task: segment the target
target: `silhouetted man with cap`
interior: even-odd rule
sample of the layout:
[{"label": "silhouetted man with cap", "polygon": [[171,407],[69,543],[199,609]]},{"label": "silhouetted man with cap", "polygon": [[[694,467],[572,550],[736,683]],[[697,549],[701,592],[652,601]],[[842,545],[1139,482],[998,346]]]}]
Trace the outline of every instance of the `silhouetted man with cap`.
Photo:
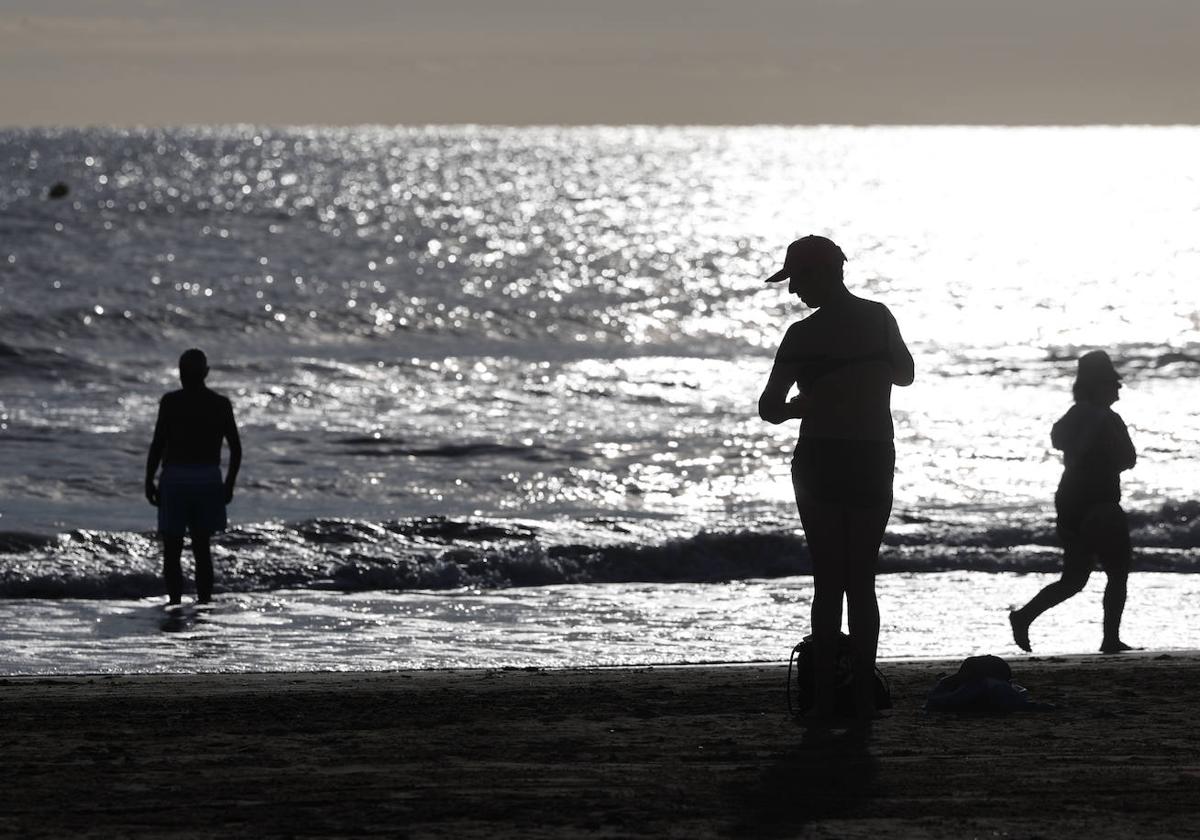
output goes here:
[{"label": "silhouetted man with cap", "polygon": [[[815,312],[787,328],[759,403],[759,417],[771,423],[802,420],[792,463],[793,488],[812,563],[814,591],[811,616],[814,657],[814,718],[828,718],[834,714],[835,652],[845,598],[854,657],[855,715],[868,719],[876,714],[873,686],[880,622],[875,586],[878,551],[891,510],[895,455],[890,400],[893,385],[906,386],[914,381],[914,361],[887,306],[855,296],[845,287],[843,275],[844,253],[832,240],[821,236],[807,236],[788,245],[783,268],[767,282],[789,281],[788,290]],[[789,401],[788,394],[794,385],[800,393]]]}]

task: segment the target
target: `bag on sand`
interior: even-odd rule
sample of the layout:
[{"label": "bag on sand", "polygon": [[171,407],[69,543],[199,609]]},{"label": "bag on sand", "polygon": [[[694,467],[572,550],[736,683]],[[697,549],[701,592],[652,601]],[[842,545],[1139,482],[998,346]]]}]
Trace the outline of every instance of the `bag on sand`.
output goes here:
[{"label": "bag on sand", "polygon": [[[791,714],[802,714],[813,708],[815,683],[812,635],[804,637],[793,649],[789,661],[788,684],[788,707]],[[851,638],[843,633],[838,633],[834,664],[834,712],[839,715],[849,717],[855,715],[854,700],[853,651]],[[877,666],[873,675],[875,704],[877,710],[892,709],[892,702],[890,684]]]}]

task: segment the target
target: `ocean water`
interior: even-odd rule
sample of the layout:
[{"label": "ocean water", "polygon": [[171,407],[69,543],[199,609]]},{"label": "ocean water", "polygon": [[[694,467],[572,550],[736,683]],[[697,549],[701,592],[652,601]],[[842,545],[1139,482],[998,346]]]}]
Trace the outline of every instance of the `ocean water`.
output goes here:
[{"label": "ocean water", "polygon": [[[754,406],[782,331],[805,312],[780,288],[763,286],[788,241],[810,231],[833,236],[849,255],[848,285],[891,306],[917,361],[917,383],[893,394],[898,449],[895,511],[882,556],[883,654],[897,656],[1011,651],[1003,611],[1033,593],[1058,564],[1051,497],[1061,467],[1048,442],[1050,424],[1069,407],[1075,357],[1105,347],[1126,377],[1119,404],[1141,458],[1123,480],[1137,555],[1126,635],[1156,647],[1200,647],[1194,608],[1200,561],[1197,380],[1200,370],[1199,128],[236,128],[0,131],[0,672],[597,664],[781,658],[807,624],[808,563],[787,477],[795,430],[759,422]],[[213,611],[163,612],[153,512],[140,490],[157,398],[175,385],[175,359],[191,345],[208,351],[212,387],[233,399],[247,453],[228,532],[216,546],[219,604]],[[1099,598],[1092,588],[1034,626],[1039,651],[1093,650],[1098,640]]]}]

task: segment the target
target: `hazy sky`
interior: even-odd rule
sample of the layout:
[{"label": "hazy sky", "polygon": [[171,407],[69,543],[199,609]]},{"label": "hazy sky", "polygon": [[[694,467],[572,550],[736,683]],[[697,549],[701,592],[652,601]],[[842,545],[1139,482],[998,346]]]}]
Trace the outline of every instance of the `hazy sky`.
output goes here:
[{"label": "hazy sky", "polygon": [[0,125],[158,124],[252,122],[268,124],[591,123],[711,124],[916,123],[1200,123],[1200,2],[1194,0],[424,0],[0,0]]}]

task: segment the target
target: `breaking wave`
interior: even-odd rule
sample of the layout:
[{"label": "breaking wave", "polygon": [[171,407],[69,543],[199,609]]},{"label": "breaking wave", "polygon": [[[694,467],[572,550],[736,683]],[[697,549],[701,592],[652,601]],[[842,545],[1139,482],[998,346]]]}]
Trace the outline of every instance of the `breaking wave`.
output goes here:
[{"label": "breaking wave", "polygon": [[[235,529],[214,539],[219,591],[326,590],[336,591],[477,589],[616,582],[709,582],[782,577],[812,572],[803,537],[790,529],[707,532],[665,538],[644,522],[598,519],[569,523],[431,517],[381,522],[319,518],[290,524],[256,524]],[[0,548],[5,568],[0,574],[0,597],[59,598],[135,598],[161,594],[158,545],[151,533],[77,531],[53,537],[13,532],[0,533]],[[928,522],[911,522],[886,538],[879,565],[882,573],[960,570],[1044,572],[1058,569],[1061,555],[1051,524],[1006,525],[980,530]],[[1200,573],[1200,502],[1169,503],[1154,511],[1131,513],[1137,570]]]}]

